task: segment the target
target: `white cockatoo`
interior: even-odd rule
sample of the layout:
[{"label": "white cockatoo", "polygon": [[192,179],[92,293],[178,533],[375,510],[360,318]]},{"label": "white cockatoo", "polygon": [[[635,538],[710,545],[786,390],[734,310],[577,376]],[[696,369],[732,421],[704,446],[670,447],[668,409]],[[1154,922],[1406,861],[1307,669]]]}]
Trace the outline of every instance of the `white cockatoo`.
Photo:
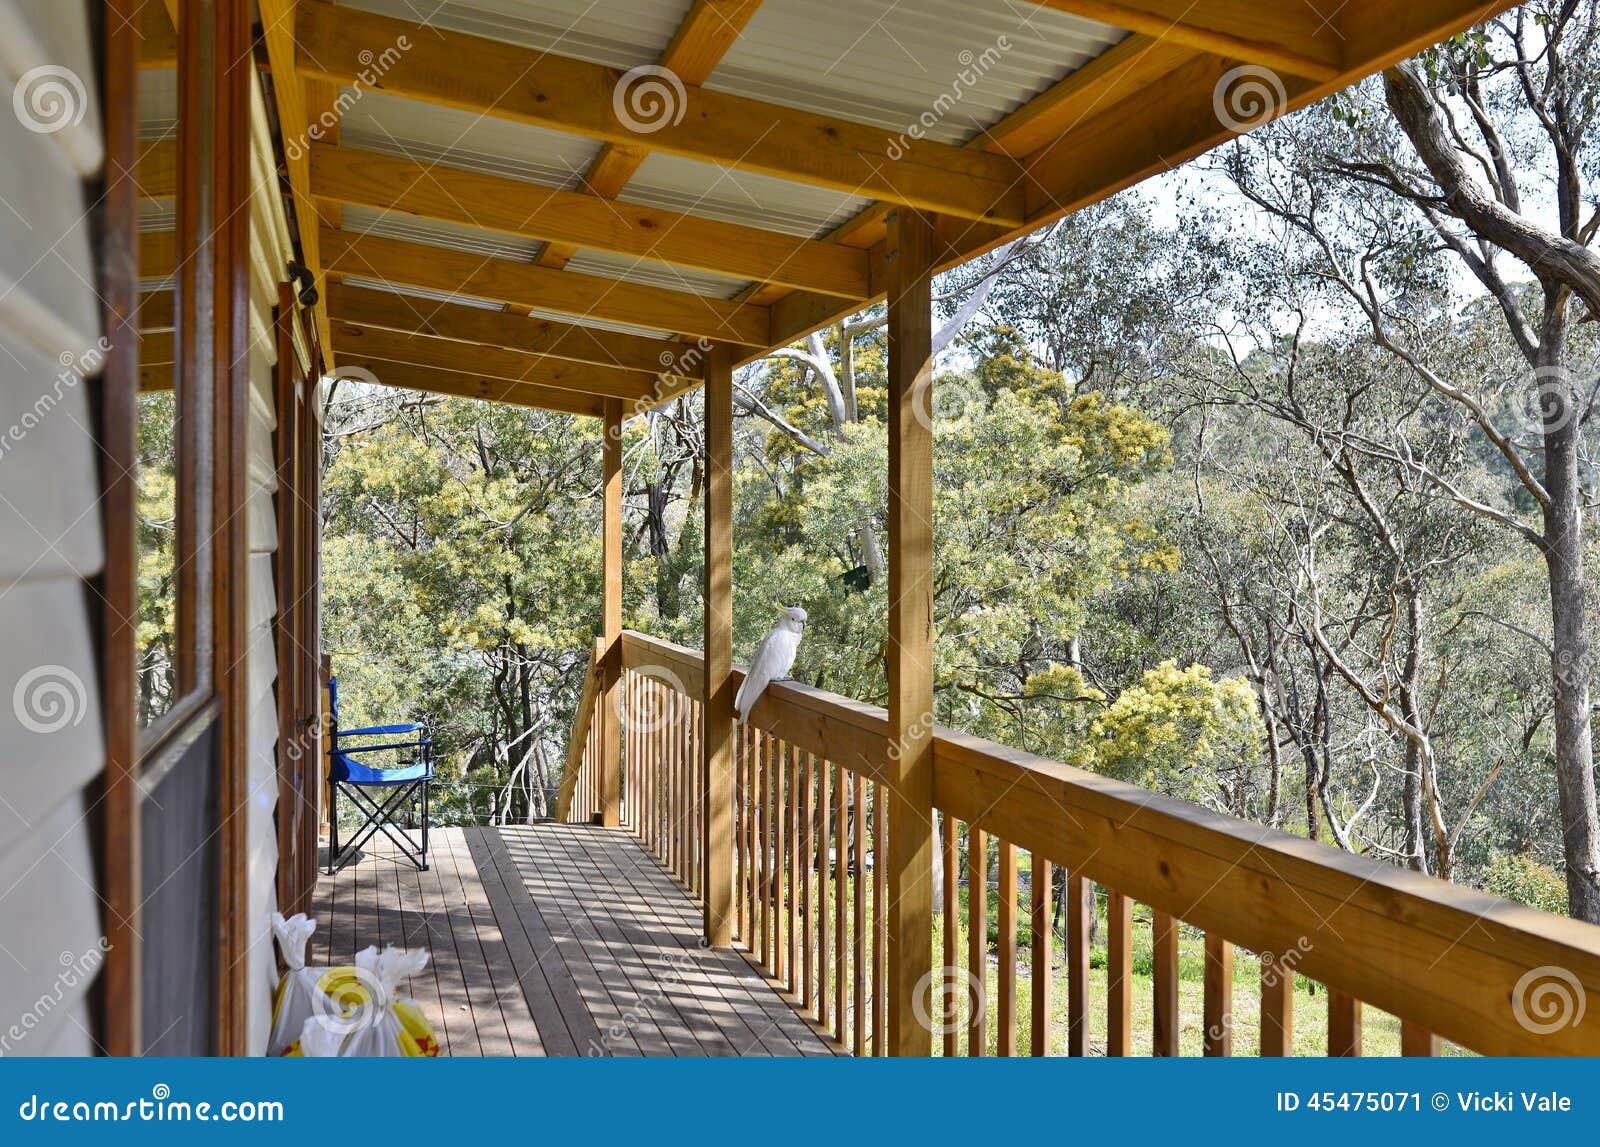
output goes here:
[{"label": "white cockatoo", "polygon": [[770,682],[787,679],[794,663],[807,621],[806,610],[796,607],[782,608],[782,619],[763,639],[740,688],[735,703],[741,721],[747,721],[749,713]]}]

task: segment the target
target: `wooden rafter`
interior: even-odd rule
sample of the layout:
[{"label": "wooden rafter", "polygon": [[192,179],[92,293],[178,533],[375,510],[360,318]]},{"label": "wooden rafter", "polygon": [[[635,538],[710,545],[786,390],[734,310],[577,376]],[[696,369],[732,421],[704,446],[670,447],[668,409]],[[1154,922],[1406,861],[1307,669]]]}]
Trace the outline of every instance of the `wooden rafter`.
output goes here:
[{"label": "wooden rafter", "polygon": [[[686,84],[703,84],[759,8],[761,0],[696,0],[657,64],[678,76]],[[649,154],[647,148],[606,142],[594,158],[584,176],[583,189],[589,194],[606,199],[617,199]],[[540,253],[538,260],[543,266],[564,267],[578,248],[570,243],[550,242]]]},{"label": "wooden rafter", "polygon": [[675,393],[696,385],[698,380],[663,374],[655,375],[613,367],[579,363],[490,346],[473,345],[352,323],[335,323],[335,332],[348,359],[369,357],[409,363],[417,366],[449,371],[465,371],[562,390],[619,398],[632,402],[649,400],[672,388]]},{"label": "wooden rafter", "polygon": [[343,322],[511,350],[565,360],[649,373],[668,371],[686,351],[681,343],[621,333],[452,303],[337,283],[330,285],[327,305],[335,327]]},{"label": "wooden rafter", "polygon": [[152,69],[175,68],[177,63],[177,37],[173,21],[164,5],[145,0],[139,7],[137,15],[137,34],[139,38],[139,52],[138,65],[140,69]]},{"label": "wooden rafter", "polygon": [[311,187],[320,198],[545,240],[566,239],[585,247],[766,282],[775,282],[861,301],[871,295],[867,255],[831,244],[645,206],[603,200],[596,197],[512,179],[351,148],[319,145],[312,150]]},{"label": "wooden rafter", "polygon": [[380,384],[398,388],[547,410],[561,413],[597,417],[602,414],[605,399],[599,396],[521,382],[464,371],[445,370],[403,362],[346,354],[341,360],[341,369],[359,367],[370,372]]},{"label": "wooden rafter", "polygon": [[334,82],[353,82],[363,73],[362,54],[405,37],[411,48],[382,76],[386,93],[624,144],[645,142],[650,148],[773,176],[974,219],[1019,226],[1022,221],[1020,171],[1012,159],[922,140],[898,160],[889,158],[892,137],[882,129],[690,86],[685,88],[681,118],[667,118],[651,131],[634,130],[618,116],[613,97],[621,78],[619,71],[570,58],[349,9],[309,3],[300,7],[298,66],[303,74]]},{"label": "wooden rafter", "polygon": [[594,276],[560,271],[507,259],[494,258],[420,244],[323,228],[320,241],[330,274],[469,296],[573,316],[752,346],[765,346],[768,338],[768,314],[764,308]]},{"label": "wooden rafter", "polygon": [[1332,80],[1343,71],[1342,40],[1335,22],[1341,5],[1337,0],[1286,0],[1279,2],[1256,0],[1032,0],[1041,5],[1240,62],[1261,65],[1289,75],[1317,81]]}]

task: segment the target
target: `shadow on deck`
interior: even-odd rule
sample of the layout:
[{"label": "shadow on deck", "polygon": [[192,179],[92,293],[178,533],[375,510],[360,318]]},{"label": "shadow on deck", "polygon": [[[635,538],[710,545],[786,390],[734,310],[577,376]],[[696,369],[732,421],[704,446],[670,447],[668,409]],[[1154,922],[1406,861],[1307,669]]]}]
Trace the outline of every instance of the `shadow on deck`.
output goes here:
[{"label": "shadow on deck", "polygon": [[832,1050],[739,953],[700,947],[700,909],[645,850],[626,832],[585,825],[538,824],[525,827],[435,829],[430,871],[418,873],[381,845],[317,885],[312,959],[319,965],[348,962],[365,945],[426,946],[433,959],[407,988],[439,1032],[446,1055],[556,1055],[693,1056],[830,1055]]}]

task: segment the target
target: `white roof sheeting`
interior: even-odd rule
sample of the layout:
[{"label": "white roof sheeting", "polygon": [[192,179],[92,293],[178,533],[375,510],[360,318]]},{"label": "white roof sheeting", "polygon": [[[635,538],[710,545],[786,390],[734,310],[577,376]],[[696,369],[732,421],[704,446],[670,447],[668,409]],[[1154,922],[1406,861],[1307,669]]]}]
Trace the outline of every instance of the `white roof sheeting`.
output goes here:
[{"label": "white roof sheeting", "polygon": [[[923,121],[927,138],[956,145],[967,141],[1127,35],[1124,30],[1018,0],[780,0],[764,0],[705,85],[711,89],[900,131]],[[930,125],[920,119],[943,97],[946,109]]]},{"label": "white roof sheeting", "polygon": [[475,0],[471,2],[428,0],[344,0],[345,5],[401,19],[556,53],[622,69],[655,62],[665,50],[691,6],[691,0]]},{"label": "white roof sheeting", "polygon": [[871,205],[870,199],[658,152],[650,154],[620,196],[621,200],[807,238],[818,238]]}]

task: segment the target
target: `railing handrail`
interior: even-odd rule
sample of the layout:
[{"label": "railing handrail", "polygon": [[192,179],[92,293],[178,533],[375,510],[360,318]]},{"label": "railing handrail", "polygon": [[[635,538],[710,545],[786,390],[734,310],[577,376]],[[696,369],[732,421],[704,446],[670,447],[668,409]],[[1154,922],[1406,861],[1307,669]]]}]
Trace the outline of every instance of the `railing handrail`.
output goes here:
[{"label": "railing handrail", "polygon": [[559,792],[555,819],[557,823],[566,823],[573,797],[580,774],[584,751],[590,731],[599,687],[600,669],[604,648],[604,641],[597,636],[594,641],[581,690],[568,745],[567,759]]},{"label": "railing handrail", "polygon": [[[1293,970],[1486,1054],[1595,1054],[1600,1048],[1600,1024],[1577,1024],[1548,1031],[1511,1007],[1517,991],[1528,1004],[1527,976],[1536,969],[1558,968],[1600,1002],[1600,928],[1357,855],[941,726],[935,729],[934,807],[1160,911],[1254,951],[1292,956]],[[751,715],[751,726],[878,781],[889,758],[885,710],[791,681],[770,685]],[[623,635],[623,665],[636,672],[668,671],[691,696],[703,692],[703,658],[698,651],[630,630]]]}]

